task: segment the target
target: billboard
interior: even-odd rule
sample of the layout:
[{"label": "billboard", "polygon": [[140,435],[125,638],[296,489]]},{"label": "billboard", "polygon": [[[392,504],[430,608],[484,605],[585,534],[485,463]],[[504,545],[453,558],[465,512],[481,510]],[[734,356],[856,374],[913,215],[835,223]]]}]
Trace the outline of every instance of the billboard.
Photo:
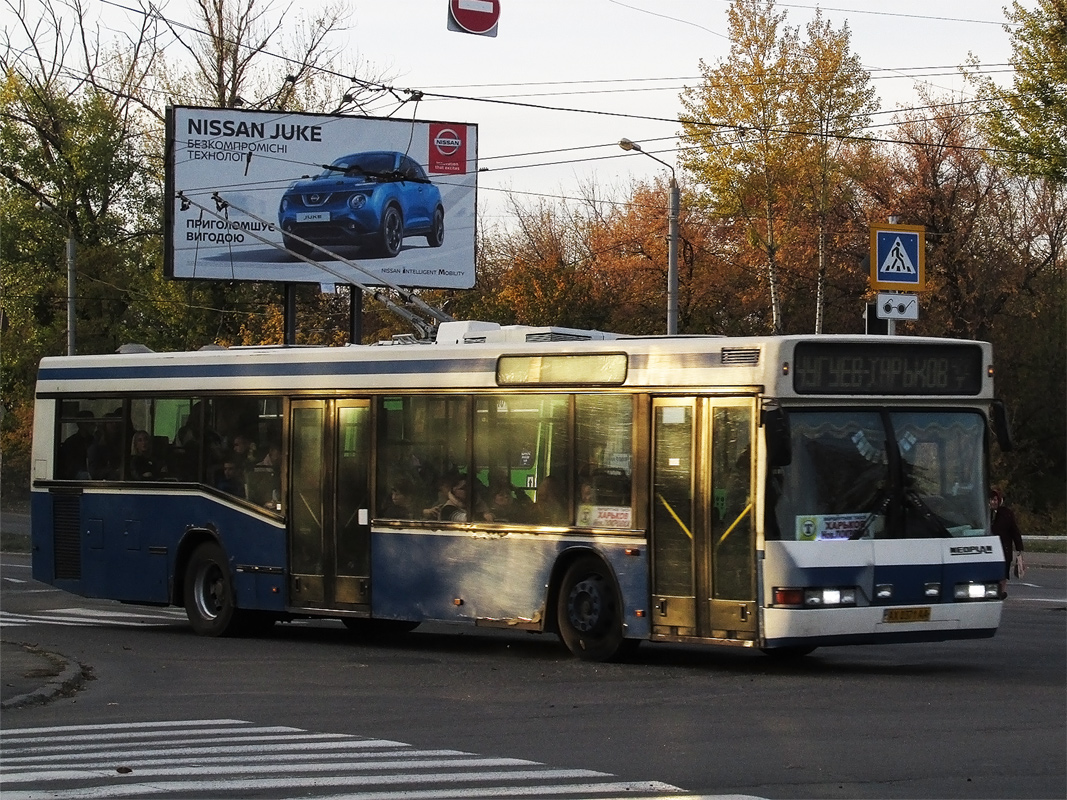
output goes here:
[{"label": "billboard", "polygon": [[477,126],[471,124],[178,106],[167,109],[166,232],[165,274],[171,278],[355,284],[435,288],[469,288],[474,285],[477,155]]}]

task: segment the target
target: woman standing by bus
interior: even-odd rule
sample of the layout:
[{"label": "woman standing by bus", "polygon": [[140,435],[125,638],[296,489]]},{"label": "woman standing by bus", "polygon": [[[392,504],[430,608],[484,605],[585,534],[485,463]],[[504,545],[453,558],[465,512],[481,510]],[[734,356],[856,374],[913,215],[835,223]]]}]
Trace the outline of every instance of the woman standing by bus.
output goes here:
[{"label": "woman standing by bus", "polygon": [[1017,576],[1021,576],[1025,568],[1022,563],[1023,542],[1021,532],[1017,524],[1013,510],[1005,504],[1003,493],[997,489],[991,489],[990,496],[991,520],[992,518],[991,531],[1000,538],[1004,555],[1005,563],[1004,577],[1000,584],[1000,595],[1002,599],[1006,597],[1006,583],[1009,578],[1015,550],[1018,552],[1018,559]]}]

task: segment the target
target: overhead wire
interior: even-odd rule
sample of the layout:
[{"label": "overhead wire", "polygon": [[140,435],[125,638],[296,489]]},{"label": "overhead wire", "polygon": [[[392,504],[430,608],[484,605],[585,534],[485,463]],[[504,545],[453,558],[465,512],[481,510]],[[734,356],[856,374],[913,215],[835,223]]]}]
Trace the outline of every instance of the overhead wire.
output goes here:
[{"label": "overhead wire", "polygon": [[[661,117],[585,108],[560,107],[519,101],[515,97],[526,97],[598,94],[649,91],[674,91],[678,87],[641,87],[642,83],[686,80],[677,77],[622,79],[612,79],[597,81],[534,82],[503,84],[474,84],[452,88],[491,88],[578,85],[597,85],[621,83],[639,84],[631,87],[606,90],[595,88],[582,92],[558,93],[542,92],[519,94],[512,96],[475,96],[433,91],[434,87],[427,87],[421,90],[401,89],[374,81],[365,81],[321,67],[315,69],[322,73],[351,80],[353,84],[377,93],[377,99],[383,106],[396,104],[392,114],[405,104],[407,99],[400,96],[409,93],[417,93],[418,100],[460,101],[511,105],[536,110],[601,115],[644,121],[657,121],[682,124],[677,117]],[[163,21],[174,35],[180,39],[179,29],[202,35],[207,35],[203,30],[166,17],[153,5],[149,10],[127,6],[113,0],[100,0],[105,4],[120,8],[134,14],[141,14]],[[591,155],[587,157],[551,160],[534,163],[506,165],[492,168],[492,172],[497,172],[582,163],[625,157],[625,153],[608,155]],[[503,154],[481,157],[481,162],[521,158],[567,152],[599,149],[614,146],[614,142],[553,150]],[[738,132],[745,131],[745,126],[723,121],[699,121],[693,120],[685,124],[704,126],[716,129]],[[870,114],[899,114],[903,112],[949,107],[979,100],[948,104],[941,103],[891,111],[875,111]],[[879,71],[901,73],[892,77],[905,77],[913,79],[925,77],[938,77],[941,73],[929,72],[913,72],[903,75],[903,71],[880,67]],[[889,143],[900,143],[895,139],[856,135],[839,136],[833,138]],[[804,131],[772,130],[767,132],[783,135],[805,135]],[[264,55],[288,61],[294,61],[282,55],[263,49]],[[519,191],[518,194],[559,198],[559,194],[547,194]],[[946,66],[905,68],[911,70],[943,70]],[[884,12],[868,12],[891,16],[921,16]],[[988,152],[997,152],[991,148],[972,147],[967,149],[984,150]],[[1008,70],[987,70],[981,74],[994,74]],[[883,125],[871,125],[867,128],[883,127],[895,124],[890,122]],[[951,21],[984,22],[989,21],[954,19]],[[1010,65],[994,64],[986,67],[1001,67]],[[496,189],[484,187],[492,191],[514,191]],[[671,141],[680,137],[663,137]],[[688,24],[686,20],[674,20]],[[850,12],[861,13],[853,8]],[[793,4],[797,7],[811,7]],[[293,112],[278,112],[284,114]]]},{"label": "overhead wire", "polygon": [[[678,124],[679,120],[674,117],[657,117],[648,115],[627,113],[584,108],[555,107],[542,104],[525,103],[506,97],[479,97],[421,90],[402,90],[372,81],[362,81],[352,78],[353,82],[365,88],[376,90],[386,97],[390,95],[398,98],[397,92],[416,92],[419,100],[453,100],[488,103],[500,103],[530,108],[535,110],[604,115],[646,121],[660,121]],[[168,19],[153,7],[150,12],[126,6],[112,0],[101,0],[101,2],[126,10],[132,13],[151,15],[166,22],[170,30],[178,37],[177,27],[205,36],[205,32],[193,26]],[[506,169],[527,169],[537,166],[554,166],[586,162],[595,158],[575,159],[556,162],[542,162],[538,164],[526,164],[507,167],[497,167],[495,171]],[[705,121],[698,124],[727,129],[740,129],[740,126],[723,121]],[[485,156],[480,160],[484,161],[494,158],[521,158],[535,153],[514,153],[500,156]],[[317,68],[322,72],[347,79],[349,76],[322,68]],[[262,54],[290,61],[293,60],[264,49]],[[658,80],[676,80],[671,78],[644,78],[637,81]],[[527,85],[550,85],[569,82],[552,82],[545,84],[532,82]],[[872,138],[871,141],[889,143],[894,140]],[[896,111],[877,111],[872,114],[899,113]],[[399,102],[391,113],[395,113],[405,102]],[[921,73],[900,77],[922,77]],[[590,90],[589,94],[602,94],[597,90]],[[569,83],[600,83],[593,81]],[[592,145],[588,147],[599,147],[608,145]],[[625,79],[610,79],[614,82]],[[934,67],[931,69],[943,69],[943,67]],[[480,84],[487,87],[494,84]],[[804,135],[796,130],[795,134]],[[506,85],[523,85],[521,84],[502,84]],[[915,107],[915,111],[923,107]],[[939,108],[945,104],[938,104]]]}]

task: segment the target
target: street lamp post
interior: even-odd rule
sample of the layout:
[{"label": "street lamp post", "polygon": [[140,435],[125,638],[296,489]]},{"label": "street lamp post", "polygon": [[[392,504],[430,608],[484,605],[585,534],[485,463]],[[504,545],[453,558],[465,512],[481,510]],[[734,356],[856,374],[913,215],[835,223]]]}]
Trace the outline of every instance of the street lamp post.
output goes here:
[{"label": "street lamp post", "polygon": [[678,331],[678,295],[679,291],[678,262],[680,192],[673,167],[665,161],[643,150],[639,144],[623,137],[618,146],[627,151],[637,151],[666,166],[671,172],[668,214],[668,289],[667,312],[667,335],[676,335]]}]

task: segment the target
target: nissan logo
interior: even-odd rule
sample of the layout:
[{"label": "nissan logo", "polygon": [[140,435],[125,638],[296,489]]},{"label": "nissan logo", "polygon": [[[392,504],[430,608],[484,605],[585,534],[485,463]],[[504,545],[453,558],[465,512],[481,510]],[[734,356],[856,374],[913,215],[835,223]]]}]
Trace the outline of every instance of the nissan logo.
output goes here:
[{"label": "nissan logo", "polygon": [[451,129],[442,129],[434,139],[434,144],[440,154],[446,156],[454,155],[462,146],[463,142],[458,133]]}]

